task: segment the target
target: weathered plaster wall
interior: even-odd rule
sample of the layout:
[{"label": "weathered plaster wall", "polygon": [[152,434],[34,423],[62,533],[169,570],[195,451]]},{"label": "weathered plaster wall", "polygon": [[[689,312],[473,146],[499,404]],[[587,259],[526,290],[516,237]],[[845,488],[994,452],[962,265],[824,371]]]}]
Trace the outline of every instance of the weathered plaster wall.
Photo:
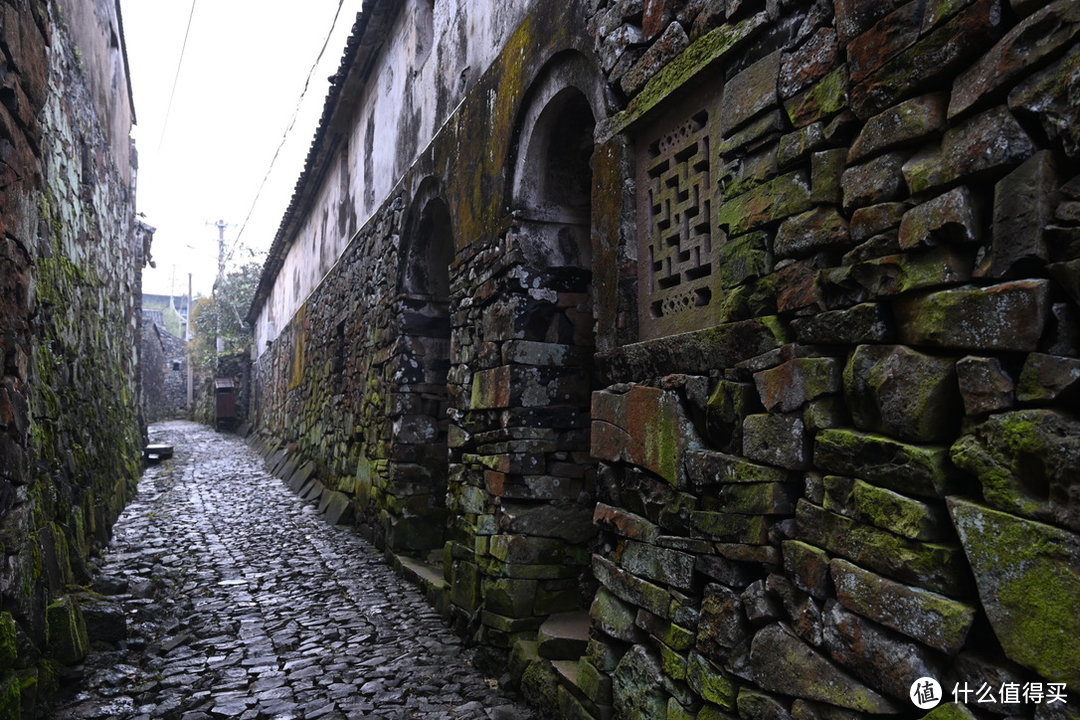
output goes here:
[{"label": "weathered plaster wall", "polygon": [[0,95],[0,230],[3,236],[0,258],[0,353],[3,359],[0,416],[0,712],[7,718],[32,713],[39,694],[51,691],[63,666],[76,666],[87,649],[86,627],[72,592],[89,581],[88,561],[93,548],[108,539],[109,529],[138,478],[142,440],[137,363],[140,273],[150,238],[135,230],[133,158],[128,135],[132,113],[114,3],[55,3],[2,2],[0,42],[3,85]]},{"label": "weathered plaster wall", "polygon": [[[534,2],[420,156],[393,179],[393,189],[256,363],[256,424],[279,472],[337,521],[352,518],[393,552],[412,551],[442,567],[436,576],[407,561],[462,632],[510,655],[510,674],[551,716],[771,720],[919,716],[907,691],[922,676],[974,691],[965,706],[944,705],[937,715],[1067,717],[1062,702],[978,703],[979,689],[1077,687],[1080,583],[1077,502],[1080,373],[1077,65],[1080,19],[1075,2],[791,0],[767,4],[602,0],[568,4],[563,13]],[[410,286],[415,266],[432,277],[439,246],[450,238],[449,294]],[[592,133],[585,166],[570,153],[584,129]],[[349,142],[358,168],[366,150]]]},{"label": "weathered plaster wall", "polygon": [[380,44],[372,60],[374,81],[357,88],[335,122],[332,157],[298,226],[291,231],[281,270],[255,325],[256,356],[262,353],[338,259],[359,228],[371,222],[407,169],[411,167],[497,54],[531,3],[521,0],[494,3],[469,0],[410,0],[399,3],[381,3],[378,11],[387,25],[378,32]]}]

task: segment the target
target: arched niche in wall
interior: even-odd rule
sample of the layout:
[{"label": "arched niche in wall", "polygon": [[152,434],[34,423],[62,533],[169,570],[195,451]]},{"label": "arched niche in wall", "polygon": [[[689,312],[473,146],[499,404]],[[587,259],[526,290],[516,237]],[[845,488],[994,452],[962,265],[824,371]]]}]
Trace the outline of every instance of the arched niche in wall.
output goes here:
[{"label": "arched niche in wall", "polygon": [[601,84],[591,63],[577,52],[567,51],[550,61],[529,92],[518,125],[510,204],[518,232],[515,239],[529,262],[537,266],[591,269],[590,209],[592,197],[592,177],[590,161],[593,150],[596,119],[603,110]]},{"label": "arched niche in wall", "polygon": [[390,364],[394,397],[388,408],[391,424],[391,479],[401,507],[407,508],[405,517],[396,519],[388,531],[387,545],[396,549],[417,550],[441,547],[448,465],[447,434],[447,377],[450,365],[450,265],[455,255],[449,208],[442,198],[437,181],[430,177],[419,187],[404,223],[397,282],[399,335]]},{"label": "arched niche in wall", "polygon": [[[496,522],[501,533],[562,539],[568,547],[578,548],[595,533],[592,517],[595,494],[595,464],[590,457],[590,408],[594,346],[592,240],[593,175],[591,166],[596,120],[603,109],[601,79],[589,60],[573,51],[553,57],[530,86],[518,116],[516,141],[512,149],[509,205],[512,217],[505,243],[518,264],[515,268],[514,328],[520,333],[502,343],[502,373],[510,387],[498,431],[517,441],[506,445],[521,449],[520,456],[507,456],[503,464],[511,469],[502,477],[494,473],[485,474],[486,487],[497,499]],[[575,579],[541,583],[541,593],[559,594],[562,610],[582,609],[586,599],[576,595],[583,586]],[[551,610],[537,606],[514,609],[524,615],[542,615]],[[572,592],[559,584],[572,582]]]}]

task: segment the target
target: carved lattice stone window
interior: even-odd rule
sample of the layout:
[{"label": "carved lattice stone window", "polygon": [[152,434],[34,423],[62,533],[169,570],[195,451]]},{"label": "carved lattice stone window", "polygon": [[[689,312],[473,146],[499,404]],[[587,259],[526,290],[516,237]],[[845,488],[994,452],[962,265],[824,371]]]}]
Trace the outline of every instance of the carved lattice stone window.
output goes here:
[{"label": "carved lattice stone window", "polygon": [[719,141],[716,107],[720,92],[698,93],[671,110],[636,138],[637,208],[639,281],[639,339],[649,339],[713,326],[720,299],[714,292],[713,274],[718,270],[718,252],[725,238],[723,231],[714,227],[711,217],[720,161],[715,148]]}]

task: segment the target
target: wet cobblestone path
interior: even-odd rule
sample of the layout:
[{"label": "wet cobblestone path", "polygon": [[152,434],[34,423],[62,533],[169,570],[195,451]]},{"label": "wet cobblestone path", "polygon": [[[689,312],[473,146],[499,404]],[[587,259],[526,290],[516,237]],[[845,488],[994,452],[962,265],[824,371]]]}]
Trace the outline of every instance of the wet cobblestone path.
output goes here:
[{"label": "wet cobblestone path", "polygon": [[151,441],[175,445],[175,458],[148,468],[103,557],[96,588],[120,600],[130,629],[119,650],[97,650],[87,660],[81,689],[54,713],[55,720],[81,718],[199,720],[210,718],[276,719],[392,718],[518,720],[534,717],[526,706],[512,701],[468,663],[468,651],[414,588],[392,571],[375,548],[346,528],[330,526],[266,470],[261,459],[240,439],[192,423],[172,422],[151,426]]}]

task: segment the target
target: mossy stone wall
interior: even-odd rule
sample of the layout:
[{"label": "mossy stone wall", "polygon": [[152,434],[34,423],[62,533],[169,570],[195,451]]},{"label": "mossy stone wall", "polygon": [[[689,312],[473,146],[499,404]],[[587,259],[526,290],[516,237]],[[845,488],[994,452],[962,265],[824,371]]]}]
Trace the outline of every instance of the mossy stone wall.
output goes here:
[{"label": "mossy stone wall", "polygon": [[[132,112],[126,88],[126,66],[121,50],[106,41],[119,28],[113,4],[101,2],[96,13],[71,5],[4,1],[0,46],[7,80],[0,109],[0,143],[6,148],[0,189],[0,355],[3,362],[0,395],[0,716],[32,715],[39,698],[54,689],[57,664],[77,665],[87,650],[86,630],[71,592],[90,581],[92,552],[109,538],[110,528],[139,479],[144,432],[139,411],[138,345],[140,274],[150,237],[136,227],[129,132]],[[98,83],[103,76],[119,78],[118,93],[101,94]]]}]

